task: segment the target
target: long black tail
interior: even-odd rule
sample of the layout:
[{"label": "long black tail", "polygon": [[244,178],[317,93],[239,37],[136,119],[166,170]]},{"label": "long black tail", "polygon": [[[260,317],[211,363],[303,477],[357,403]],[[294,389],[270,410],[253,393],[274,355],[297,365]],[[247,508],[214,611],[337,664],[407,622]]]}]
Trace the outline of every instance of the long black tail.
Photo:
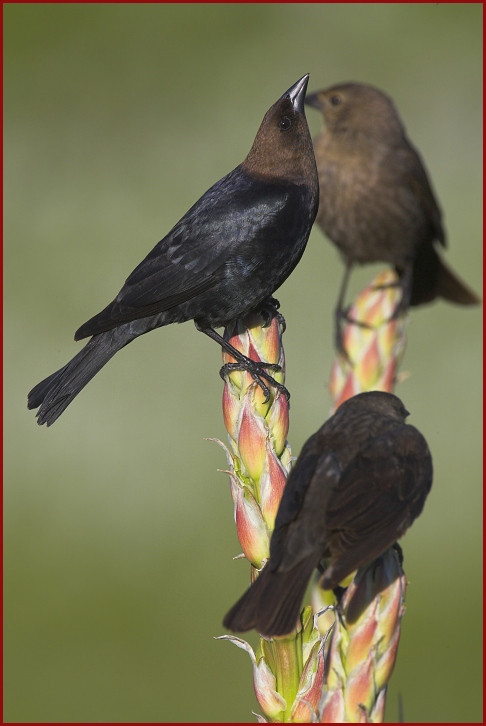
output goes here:
[{"label": "long black tail", "polygon": [[222,624],[227,628],[236,632],[242,632],[255,628],[259,633],[268,637],[285,635],[291,632],[296,626],[302,601],[309,580],[316,564],[315,557],[311,556],[287,571],[281,572],[271,570],[268,563],[254,583],[226,615]]},{"label": "long black tail", "polygon": [[93,336],[81,351],[64,367],[45,379],[32,389],[28,395],[28,409],[34,409],[40,407],[37,413],[38,424],[50,426],[58,418],[77,395],[111,358],[123,347],[140,335],[154,328],[149,324],[150,318],[146,318],[143,325],[142,320],[128,323],[106,332]]}]

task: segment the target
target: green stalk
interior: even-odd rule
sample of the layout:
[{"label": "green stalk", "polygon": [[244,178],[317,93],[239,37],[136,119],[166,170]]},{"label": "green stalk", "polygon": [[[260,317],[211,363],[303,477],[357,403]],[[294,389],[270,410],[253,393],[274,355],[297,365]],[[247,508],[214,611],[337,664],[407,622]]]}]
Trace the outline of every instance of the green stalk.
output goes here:
[{"label": "green stalk", "polygon": [[277,684],[277,691],[282,695],[285,700],[287,705],[285,711],[282,712],[282,720],[285,724],[291,721],[291,710],[293,705],[298,691],[300,678],[302,673],[302,639],[300,633],[296,633],[285,637],[273,639],[273,650],[275,661],[275,672]]}]

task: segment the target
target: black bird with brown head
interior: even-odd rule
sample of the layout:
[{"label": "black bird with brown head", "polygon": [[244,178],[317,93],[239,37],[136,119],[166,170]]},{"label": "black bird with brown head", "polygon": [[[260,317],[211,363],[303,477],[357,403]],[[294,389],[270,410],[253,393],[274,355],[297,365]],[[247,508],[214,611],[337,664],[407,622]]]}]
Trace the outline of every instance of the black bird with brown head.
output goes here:
[{"label": "black bird with brown head", "polygon": [[291,87],[266,113],[248,156],[242,163],[208,190],[132,272],[116,297],[107,307],[79,328],[75,336],[76,341],[92,336],[86,346],[64,367],[37,385],[28,395],[28,408],[38,408],[38,423],[51,425],[97,372],[123,347],[141,335],[168,324],[194,320],[197,328],[216,341],[236,359],[236,365],[249,372],[268,397],[271,385],[288,395],[288,391],[267,372],[279,366],[253,362],[230,345],[214,328],[221,327],[253,310],[268,308],[269,299],[291,273],[304,252],[318,207],[318,179],[312,143],[304,112],[304,99],[308,81],[308,73]]}]

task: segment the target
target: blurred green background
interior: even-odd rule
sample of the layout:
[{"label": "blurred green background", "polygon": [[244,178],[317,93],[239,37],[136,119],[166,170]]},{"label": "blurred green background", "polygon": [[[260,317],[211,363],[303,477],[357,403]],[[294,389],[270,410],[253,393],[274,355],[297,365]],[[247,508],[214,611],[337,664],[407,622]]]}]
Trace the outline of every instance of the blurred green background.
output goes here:
[{"label": "blurred green background", "polygon": [[[5,721],[250,721],[256,709],[249,658],[241,651],[212,637],[223,633],[221,618],[248,584],[248,564],[231,560],[239,551],[227,478],[215,470],[226,466],[222,451],[203,437],[225,437],[221,413],[220,352],[189,323],[146,335],[114,358],[51,429],[39,428],[25,404],[29,388],[69,360],[80,347],[72,341],[75,329],[110,301],[130,271],[209,186],[244,159],[266,109],[303,74],[310,71],[310,91],[339,81],[360,80],[380,86],[394,98],[411,138],[423,154],[444,212],[450,246],[446,260],[477,292],[481,290],[481,4],[227,4],[219,5],[113,4],[5,4],[5,383]],[[409,585],[398,663],[388,692],[387,721],[397,721],[400,692],[406,721],[481,721],[481,519],[481,311],[439,303],[412,312],[404,369],[413,375],[396,388],[433,451],[435,483],[423,514],[402,542]],[[331,314],[343,268],[335,249],[314,229],[301,264],[278,293],[288,326],[284,339],[292,404],[289,440],[295,454],[327,416],[330,402],[326,387],[333,356]],[[368,268],[353,275],[352,293],[369,281],[376,270]],[[320,117],[311,109],[308,114],[312,135],[320,129]]]}]

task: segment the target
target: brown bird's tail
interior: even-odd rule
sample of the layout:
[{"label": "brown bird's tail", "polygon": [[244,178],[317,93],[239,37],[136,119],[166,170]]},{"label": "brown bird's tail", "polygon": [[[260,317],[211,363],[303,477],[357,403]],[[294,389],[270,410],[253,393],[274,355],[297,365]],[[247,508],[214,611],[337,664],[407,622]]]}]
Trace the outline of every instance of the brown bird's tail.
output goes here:
[{"label": "brown bird's tail", "polygon": [[308,582],[314,569],[317,564],[314,557],[302,561],[291,569],[283,572],[272,571],[267,564],[257,579],[247,591],[225,616],[222,624],[227,628],[236,632],[242,632],[254,628],[261,634],[268,637],[285,635],[291,632],[296,626],[301,605]]},{"label": "brown bird's tail", "polygon": [[445,264],[441,259],[440,262],[437,285],[438,295],[449,301],[462,305],[472,305],[481,303],[481,299],[462,282]]},{"label": "brown bird's tail", "polygon": [[411,306],[419,305],[430,302],[439,297],[460,305],[475,305],[481,302],[480,298],[473,292],[448,268],[435,249],[432,244],[419,247],[414,261],[411,300]]}]

